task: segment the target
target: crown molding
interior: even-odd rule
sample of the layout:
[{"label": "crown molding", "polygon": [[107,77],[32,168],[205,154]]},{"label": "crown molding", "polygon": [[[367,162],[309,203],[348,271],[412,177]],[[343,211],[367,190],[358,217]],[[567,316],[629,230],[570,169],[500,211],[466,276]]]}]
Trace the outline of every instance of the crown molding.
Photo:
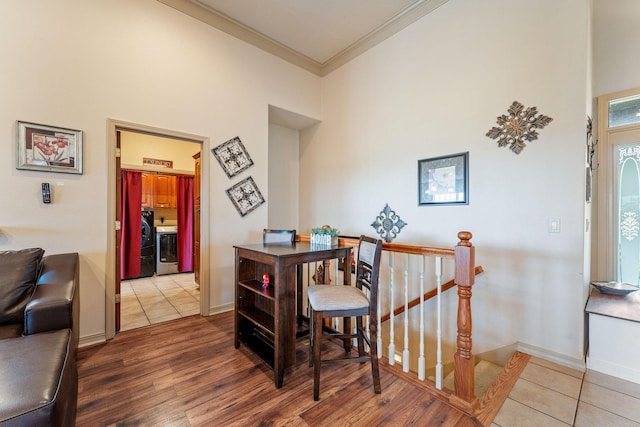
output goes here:
[{"label": "crown molding", "polygon": [[263,34],[213,9],[194,0],[156,0],[162,3],[188,15],[232,36],[248,43],[317,75],[321,75],[322,65],[315,61],[274,40]]},{"label": "crown molding", "polygon": [[210,7],[203,4],[196,0],[156,0],[162,3],[228,34],[263,50],[321,77],[326,75],[343,65],[395,34],[439,7],[450,0],[421,0],[390,19],[382,25],[349,46],[325,62],[321,63],[306,56]]}]

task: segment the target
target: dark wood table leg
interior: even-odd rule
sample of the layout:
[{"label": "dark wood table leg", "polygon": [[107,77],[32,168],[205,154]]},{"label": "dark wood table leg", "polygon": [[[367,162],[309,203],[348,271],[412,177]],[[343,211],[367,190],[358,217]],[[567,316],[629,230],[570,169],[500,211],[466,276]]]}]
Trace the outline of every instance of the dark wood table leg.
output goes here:
[{"label": "dark wood table leg", "polygon": [[303,322],[304,314],[302,310],[303,308],[303,269],[301,264],[296,265],[296,282],[297,288],[296,293],[297,299],[296,297],[297,307],[297,326],[301,327]]},{"label": "dark wood table leg", "polygon": [[297,264],[289,264],[278,261],[275,266],[274,275],[276,279],[276,287],[275,297],[279,308],[276,310],[275,329],[276,329],[274,347],[274,377],[276,388],[280,388],[283,384],[285,369],[295,364],[296,323],[297,312],[296,308],[297,274]]}]

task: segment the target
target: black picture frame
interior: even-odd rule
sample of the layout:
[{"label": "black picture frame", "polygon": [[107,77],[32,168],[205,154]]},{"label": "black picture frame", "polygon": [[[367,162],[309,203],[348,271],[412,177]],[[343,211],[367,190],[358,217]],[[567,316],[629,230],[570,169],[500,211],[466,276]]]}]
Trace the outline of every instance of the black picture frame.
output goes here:
[{"label": "black picture frame", "polygon": [[469,205],[468,184],[469,152],[463,152],[450,155],[436,157],[418,160],[418,206],[441,205]]}]

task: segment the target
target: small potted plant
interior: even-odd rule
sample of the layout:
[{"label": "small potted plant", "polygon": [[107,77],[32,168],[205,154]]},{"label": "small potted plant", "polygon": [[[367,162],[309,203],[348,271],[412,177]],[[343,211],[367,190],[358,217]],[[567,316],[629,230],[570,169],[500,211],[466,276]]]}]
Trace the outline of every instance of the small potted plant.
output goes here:
[{"label": "small potted plant", "polygon": [[311,245],[318,246],[327,246],[329,247],[338,244],[338,238],[339,230],[328,225],[325,225],[321,227],[312,228],[311,233],[311,240],[310,238]]}]

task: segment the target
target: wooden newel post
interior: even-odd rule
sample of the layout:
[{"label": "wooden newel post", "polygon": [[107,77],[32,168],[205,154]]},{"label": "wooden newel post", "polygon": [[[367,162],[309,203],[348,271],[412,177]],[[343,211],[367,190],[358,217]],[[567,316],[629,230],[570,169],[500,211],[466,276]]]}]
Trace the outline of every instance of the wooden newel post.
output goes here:
[{"label": "wooden newel post", "polygon": [[478,401],[474,393],[474,373],[475,361],[472,352],[472,321],[471,302],[472,288],[475,277],[475,249],[471,243],[472,233],[461,230],[458,234],[459,241],[455,249],[455,282],[458,288],[457,339],[457,350],[454,356],[454,394],[450,397],[450,402],[470,414],[477,408]]}]

